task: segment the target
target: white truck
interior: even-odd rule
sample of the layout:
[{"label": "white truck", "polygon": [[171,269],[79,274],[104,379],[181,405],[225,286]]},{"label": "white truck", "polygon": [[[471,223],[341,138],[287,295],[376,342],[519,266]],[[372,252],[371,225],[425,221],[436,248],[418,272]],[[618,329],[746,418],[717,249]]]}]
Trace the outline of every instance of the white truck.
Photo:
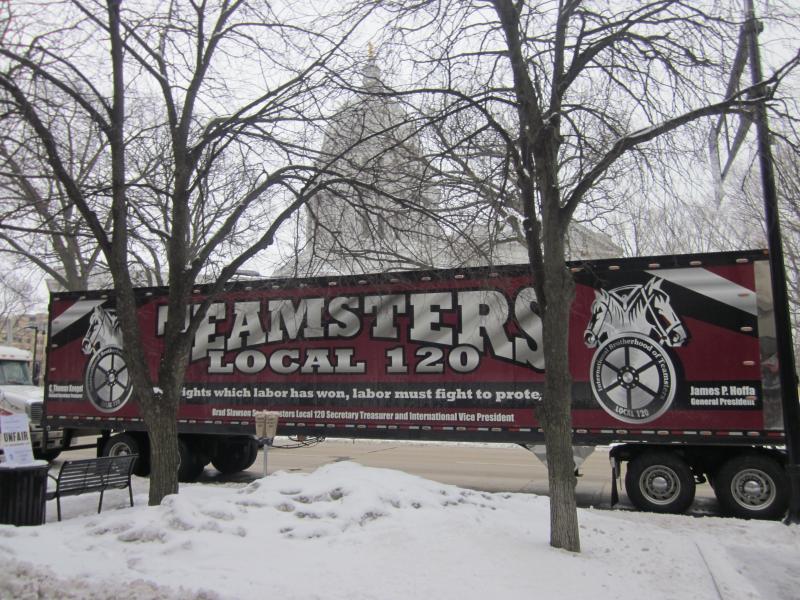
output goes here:
[{"label": "white truck", "polygon": [[43,388],[33,385],[30,371],[31,352],[8,346],[0,346],[0,409],[13,414],[26,414],[30,420],[31,438],[35,457],[39,459],[52,460],[60,454],[65,441],[62,430],[49,428],[45,430],[42,425],[43,403],[44,397]]}]

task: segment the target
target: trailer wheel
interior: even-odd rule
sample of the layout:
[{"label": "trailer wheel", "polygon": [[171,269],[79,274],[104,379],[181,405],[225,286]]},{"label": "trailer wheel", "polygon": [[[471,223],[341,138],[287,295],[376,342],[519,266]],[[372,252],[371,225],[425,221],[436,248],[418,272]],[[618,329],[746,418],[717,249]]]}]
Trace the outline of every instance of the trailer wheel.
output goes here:
[{"label": "trailer wheel", "polygon": [[645,452],[629,462],[626,474],[625,485],[628,497],[638,509],[651,512],[679,514],[685,512],[693,502],[696,488],[692,472],[688,464],[678,455],[666,452]]},{"label": "trailer wheel", "polygon": [[220,443],[217,447],[216,453],[212,458],[212,465],[219,471],[224,474],[230,474],[246,470],[255,462],[258,452],[258,446],[256,440],[249,438],[242,438],[240,439],[230,440]]},{"label": "trailer wheel", "polygon": [[51,450],[34,449],[33,452],[34,458],[38,460],[45,460],[48,462],[55,460],[61,453],[61,449],[49,449]]},{"label": "trailer wheel", "polygon": [[183,438],[179,438],[179,461],[178,478],[180,482],[195,482],[203,472],[206,462],[206,456],[196,448],[196,446]]},{"label": "trailer wheel", "polygon": [[717,473],[715,491],[717,498],[724,513],[740,518],[771,519],[780,518],[787,511],[789,495],[789,486],[788,479],[782,466],[779,462],[768,456],[756,454],[742,454],[728,460]]},{"label": "trailer wheel", "polygon": [[106,442],[102,449],[102,456],[117,456],[134,454],[138,454],[139,456],[134,465],[133,474],[140,476],[146,476],[150,474],[149,445],[146,436],[133,435],[128,433],[122,433],[113,436]]}]

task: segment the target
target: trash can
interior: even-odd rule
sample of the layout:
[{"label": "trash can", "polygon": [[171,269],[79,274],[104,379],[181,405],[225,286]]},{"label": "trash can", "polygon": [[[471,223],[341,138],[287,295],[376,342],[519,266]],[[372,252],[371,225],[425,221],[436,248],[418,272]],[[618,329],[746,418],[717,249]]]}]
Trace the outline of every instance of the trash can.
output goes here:
[{"label": "trash can", "polygon": [[49,464],[45,461],[36,461],[26,465],[9,465],[5,463],[0,463],[0,523],[20,526],[25,525],[40,525],[45,523],[47,486]]}]

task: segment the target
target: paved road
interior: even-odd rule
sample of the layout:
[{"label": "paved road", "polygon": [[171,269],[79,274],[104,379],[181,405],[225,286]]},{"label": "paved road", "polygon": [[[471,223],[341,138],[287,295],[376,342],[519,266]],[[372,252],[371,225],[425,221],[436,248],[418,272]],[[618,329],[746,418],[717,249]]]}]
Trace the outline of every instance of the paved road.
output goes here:
[{"label": "paved road", "polygon": [[[548,495],[546,467],[529,451],[514,445],[434,444],[383,441],[328,440],[318,445],[294,449],[272,448],[268,454],[268,468],[270,473],[279,470],[309,472],[324,464],[344,460],[352,460],[367,466],[397,469],[436,481],[489,492],[518,492]],[[582,465],[576,493],[579,507],[611,508],[611,480],[607,449],[599,448]],[[200,481],[247,481],[263,476],[263,455],[259,454],[257,461],[247,472],[231,476],[222,476],[209,465]],[[704,484],[697,487],[697,498],[690,514],[702,515],[717,514],[717,503],[710,486]],[[624,492],[624,485],[619,485],[620,502],[618,507],[633,509]],[[278,445],[290,442],[277,439]]]},{"label": "paved road", "polygon": [[[352,460],[367,466],[396,469],[437,481],[477,490],[493,492],[518,492],[544,495],[548,494],[546,467],[530,452],[516,445],[443,444],[385,441],[332,439],[316,445],[290,449],[279,447],[293,442],[279,438],[268,454],[268,468],[270,473],[279,470],[301,472],[310,472],[322,465],[343,460]],[[578,506],[611,509],[611,480],[607,449],[600,447],[581,466],[576,493]],[[228,476],[220,474],[211,465],[207,466],[199,481],[209,483],[236,482],[248,482],[263,476],[263,455],[261,451],[254,465],[248,471]],[[708,484],[698,485],[695,503],[689,513],[696,515],[718,514],[718,507],[713,492]],[[62,454],[54,466],[64,459],[94,456],[94,450],[78,450]],[[624,492],[624,485],[619,484],[620,501],[616,508],[633,509]],[[81,443],[93,441],[87,438]]]}]

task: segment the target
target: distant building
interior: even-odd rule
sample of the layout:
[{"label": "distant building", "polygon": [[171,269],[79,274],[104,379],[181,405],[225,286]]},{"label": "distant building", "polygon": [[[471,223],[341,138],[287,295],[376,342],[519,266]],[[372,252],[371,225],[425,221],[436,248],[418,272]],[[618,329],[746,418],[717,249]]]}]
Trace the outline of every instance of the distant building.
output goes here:
[{"label": "distant building", "polygon": [[[307,206],[304,243],[294,256],[273,273],[281,277],[354,274],[428,268],[453,268],[491,264],[527,263],[527,250],[508,224],[493,224],[495,231],[490,233],[489,227],[475,226],[468,236],[455,235],[453,227],[443,226],[438,218],[442,212],[441,195],[430,172],[431,168],[423,156],[421,141],[413,123],[409,121],[399,100],[379,94],[385,88],[375,58],[370,56],[363,70],[362,93],[345,104],[331,121],[322,146],[319,166],[330,172],[328,188],[314,197]],[[598,258],[621,256],[621,251],[608,237],[574,224],[568,243],[570,258]]]}]

